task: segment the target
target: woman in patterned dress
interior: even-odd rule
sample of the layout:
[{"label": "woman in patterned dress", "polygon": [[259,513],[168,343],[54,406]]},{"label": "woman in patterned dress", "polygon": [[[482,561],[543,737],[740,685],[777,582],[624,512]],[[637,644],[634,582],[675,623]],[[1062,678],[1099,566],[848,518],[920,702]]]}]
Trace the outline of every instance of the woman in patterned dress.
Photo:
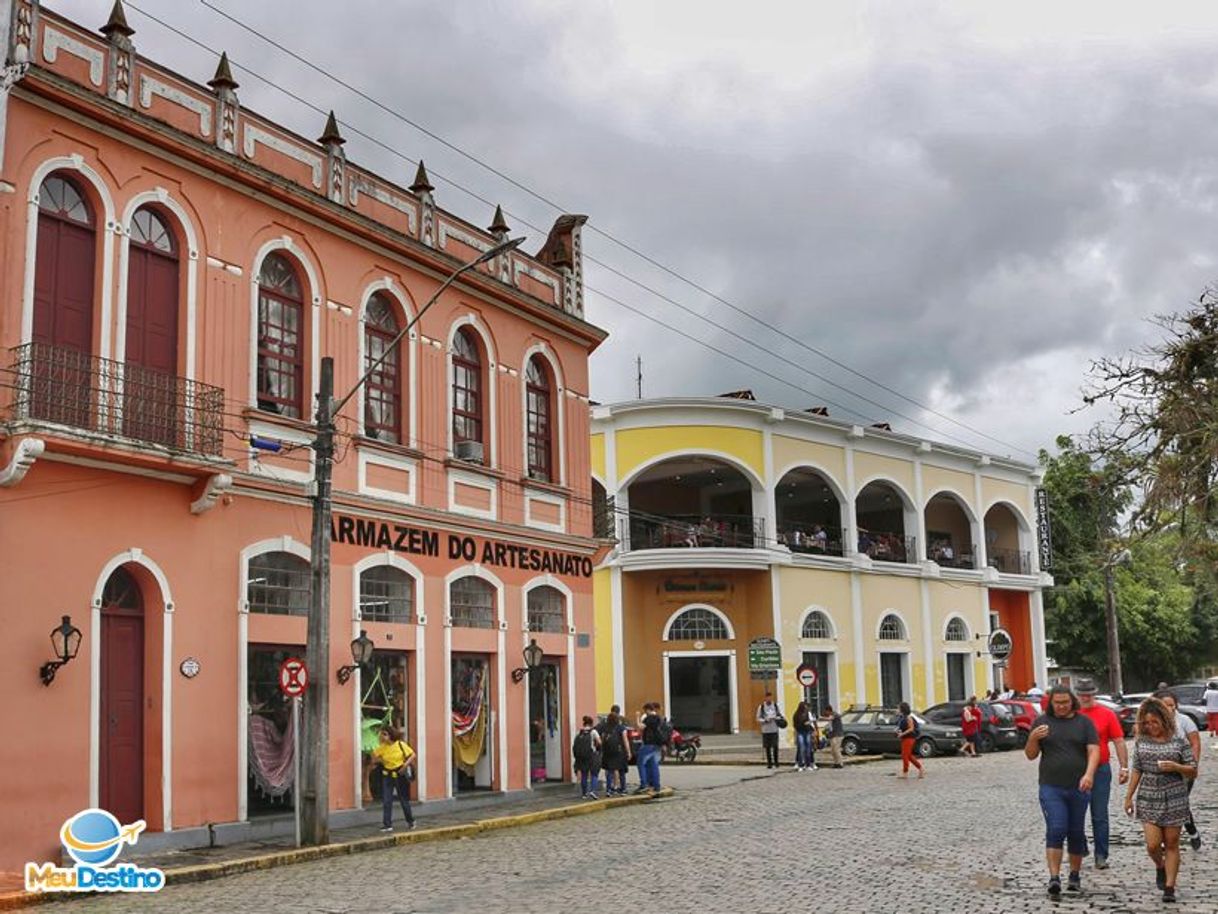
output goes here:
[{"label": "woman in patterned dress", "polygon": [[1181,829],[1189,819],[1188,781],[1197,775],[1196,761],[1188,742],[1177,736],[1173,714],[1160,699],[1148,698],[1139,708],[1137,719],[1138,737],[1134,745],[1132,771],[1125,801],[1125,812],[1142,822],[1148,853],[1157,868],[1156,880],[1166,902],[1175,902],[1175,888],[1180,862],[1179,842]]}]

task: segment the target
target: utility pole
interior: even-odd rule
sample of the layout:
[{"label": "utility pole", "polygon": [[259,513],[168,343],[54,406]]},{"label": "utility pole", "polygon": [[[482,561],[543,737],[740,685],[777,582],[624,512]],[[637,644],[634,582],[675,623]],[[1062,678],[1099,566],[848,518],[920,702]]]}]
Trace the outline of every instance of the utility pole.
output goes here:
[{"label": "utility pole", "polygon": [[1128,552],[1124,552],[1109,558],[1104,567],[1105,597],[1105,609],[1110,692],[1113,697],[1123,694],[1123,684],[1119,640],[1118,622],[1115,604],[1115,594],[1114,565],[1123,557],[1128,557]]},{"label": "utility pole", "polygon": [[333,411],[334,369],[333,357],[321,358],[321,371],[316,413],[317,436],[314,443],[315,465],[311,543],[311,583],[306,655],[306,664],[310,674],[309,687],[304,697],[305,709],[304,732],[296,736],[302,755],[303,783],[298,785],[296,802],[302,803],[302,828],[305,844],[316,845],[328,843],[329,747],[329,717],[328,713],[330,621],[329,605],[330,583],[330,537],[332,473],[335,428]]},{"label": "utility pole", "polygon": [[334,398],[333,357],[322,357],[316,417],[316,435],[311,446],[315,454],[314,489],[312,499],[311,586],[307,634],[306,663],[309,674],[309,686],[305,694],[303,733],[296,735],[303,765],[302,782],[298,784],[296,802],[301,804],[303,841],[307,846],[328,843],[329,742],[330,556],[330,533],[332,513],[332,471],[334,455],[335,417],[396,348],[446,289],[465,272],[516,249],[525,239],[521,237],[503,241],[458,268],[445,279],[413,319],[409,321],[341,399]]}]

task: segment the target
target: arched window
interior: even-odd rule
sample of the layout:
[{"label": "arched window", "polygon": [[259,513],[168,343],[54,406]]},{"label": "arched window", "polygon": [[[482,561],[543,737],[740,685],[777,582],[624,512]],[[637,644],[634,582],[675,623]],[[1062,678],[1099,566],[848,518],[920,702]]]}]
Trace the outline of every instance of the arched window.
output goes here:
[{"label": "arched window", "polygon": [[833,636],[829,620],[825,613],[818,610],[809,613],[805,619],[801,631],[801,637],[805,639],[829,639]]},{"label": "arched window", "polygon": [[894,614],[889,614],[882,620],[879,631],[879,640],[898,641],[905,641],[908,637],[904,625],[900,618]]},{"label": "arched window", "polygon": [[114,570],[104,585],[102,597],[102,605],[104,609],[115,609],[142,612],[143,608],[142,593],[138,583],[129,571],[121,567]]},{"label": "arched window", "polygon": [[452,388],[453,410],[453,436],[454,446],[466,442],[483,443],[483,417],[482,360],[480,350],[472,332],[467,328],[460,328],[454,337],[452,358],[453,370]]},{"label": "arched window", "polygon": [[467,576],[454,581],[450,586],[450,613],[453,626],[476,628],[493,628],[495,612],[495,589],[490,583],[473,576]]},{"label": "arched window", "polygon": [[567,632],[565,597],[558,589],[548,586],[540,586],[529,591],[527,604],[528,612],[528,631],[533,632],[546,632],[563,633]]},{"label": "arched window", "polygon": [[381,565],[364,570],[359,577],[359,602],[361,618],[366,621],[409,623],[414,621],[413,605],[414,601],[414,579],[404,571],[393,566]]},{"label": "arched window", "polygon": [[946,629],[946,636],[945,640],[953,642],[965,642],[969,640],[969,633],[968,628],[964,620],[958,617],[954,617],[948,623]]},{"label": "arched window", "polygon": [[78,427],[88,427],[96,383],[91,376],[89,358],[92,354],[94,281],[96,240],[93,213],[85,196],[71,179],[61,174],[52,174],[43,181],[38,192],[38,216],[31,353],[28,358],[32,375],[30,413],[34,417]]},{"label": "arched window", "polygon": [[304,312],[302,288],[295,269],[286,258],[278,254],[270,254],[263,262],[259,276],[257,362],[257,396],[259,408],[293,418],[300,418],[303,412],[303,375],[304,355],[303,326]]},{"label": "arched window", "polygon": [[669,628],[667,640],[727,640],[731,637],[726,624],[720,616],[705,608],[694,607],[684,611],[673,620]]},{"label": "arched window", "polygon": [[530,478],[546,481],[553,481],[553,467],[552,463],[553,443],[552,391],[548,372],[540,357],[534,355],[528,362],[526,370],[526,424],[527,446],[527,473]]},{"label": "arched window", "polygon": [[385,294],[380,291],[371,297],[366,308],[364,328],[365,338],[365,371],[370,370],[375,362],[384,355],[384,360],[369,377],[365,387],[365,433],[370,437],[394,443],[402,442],[402,379],[400,345],[391,350],[390,346],[400,330],[393,301]]},{"label": "arched window", "polygon": [[269,552],[255,556],[249,560],[248,569],[247,600],[250,612],[307,616],[309,607],[311,575],[309,563],[296,555],[286,552]]}]

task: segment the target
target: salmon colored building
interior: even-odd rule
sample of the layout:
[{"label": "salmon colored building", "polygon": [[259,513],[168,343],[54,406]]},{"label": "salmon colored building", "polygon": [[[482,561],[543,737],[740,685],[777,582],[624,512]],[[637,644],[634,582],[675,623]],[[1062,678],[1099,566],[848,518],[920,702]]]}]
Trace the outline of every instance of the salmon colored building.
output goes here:
[{"label": "salmon colored building", "polygon": [[[60,823],[89,805],[149,823],[149,845],[198,846],[291,827],[293,730],[276,678],[285,657],[304,654],[309,577],[313,417],[322,357],[334,358],[336,393],[345,393],[452,272],[508,237],[501,213],[486,230],[439,209],[423,166],[407,188],[351,163],[333,116],[316,142],[245,109],[226,59],[204,85],[139,56],[119,4],[100,31],[77,26],[31,0],[3,0],[0,21],[7,62],[0,83],[0,604],[3,617],[0,871],[57,856]],[[334,480],[330,665],[310,674],[329,681],[331,823],[368,822],[377,779],[363,750],[384,721],[399,726],[420,754],[415,796],[437,802],[468,792],[527,791],[535,781],[568,779],[573,721],[594,708],[588,357],[605,335],[583,319],[580,216],[561,216],[536,254],[503,253],[450,286],[340,415]],[[79,652],[44,686],[38,671],[53,658],[49,634],[65,615],[79,634]],[[342,684],[336,678],[361,630],[375,643],[372,659]],[[514,678],[531,639],[544,651],[540,669]]]}]

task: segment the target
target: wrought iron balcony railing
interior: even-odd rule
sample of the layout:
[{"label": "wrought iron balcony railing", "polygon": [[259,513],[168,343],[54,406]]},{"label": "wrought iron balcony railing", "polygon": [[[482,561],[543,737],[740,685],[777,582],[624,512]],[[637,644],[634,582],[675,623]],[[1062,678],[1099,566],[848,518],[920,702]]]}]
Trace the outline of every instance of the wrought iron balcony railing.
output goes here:
[{"label": "wrought iron balcony railing", "polygon": [[628,516],[620,519],[622,549],[631,550],[669,548],[756,548],[764,546],[765,530],[764,518],[745,515],[665,515],[636,513],[632,510]]},{"label": "wrought iron balcony railing", "polygon": [[965,569],[977,569],[976,548],[973,544],[960,545],[954,541],[937,540],[928,546],[928,553],[927,558],[935,562],[942,568]]},{"label": "wrought iron balcony railing", "polygon": [[1026,551],[991,547],[987,551],[987,563],[1002,573],[1017,574],[1031,574],[1030,552]]},{"label": "wrought iron balcony railing", "polygon": [[794,553],[818,555],[843,556],[842,530],[838,527],[829,525],[780,522],[777,537],[779,544],[787,546]]},{"label": "wrought iron balcony railing", "polygon": [[858,552],[867,555],[874,560],[900,563],[915,564],[917,559],[916,537],[898,533],[865,529],[859,531]]},{"label": "wrought iron balcony railing", "polygon": [[161,446],[176,451],[214,456],[222,453],[224,391],[220,388],[128,363],[122,363],[63,347],[34,342],[10,349],[15,391],[12,418],[43,421]]}]

